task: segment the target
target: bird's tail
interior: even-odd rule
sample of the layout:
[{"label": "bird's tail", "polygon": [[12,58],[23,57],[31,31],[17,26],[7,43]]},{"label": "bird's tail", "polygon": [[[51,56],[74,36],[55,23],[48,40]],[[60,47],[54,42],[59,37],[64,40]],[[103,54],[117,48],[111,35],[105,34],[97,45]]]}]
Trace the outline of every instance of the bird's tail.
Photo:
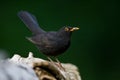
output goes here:
[{"label": "bird's tail", "polygon": [[18,14],[19,17],[30,30],[33,34],[39,34],[45,32],[45,31],[40,28],[38,23],[36,17],[30,13],[26,11],[20,11]]}]

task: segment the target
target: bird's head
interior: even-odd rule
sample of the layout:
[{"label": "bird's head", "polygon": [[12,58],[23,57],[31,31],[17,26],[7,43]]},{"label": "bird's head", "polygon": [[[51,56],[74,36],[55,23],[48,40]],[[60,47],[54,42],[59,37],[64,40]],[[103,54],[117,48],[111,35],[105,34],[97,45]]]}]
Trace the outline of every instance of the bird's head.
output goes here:
[{"label": "bird's head", "polygon": [[64,30],[67,32],[72,32],[80,29],[77,27],[71,27],[67,26],[69,27],[64,27]]},{"label": "bird's head", "polygon": [[62,35],[66,36],[70,37],[73,31],[80,30],[78,29],[80,28],[76,27],[65,26],[61,29],[60,29],[58,34],[62,36],[64,36]]}]

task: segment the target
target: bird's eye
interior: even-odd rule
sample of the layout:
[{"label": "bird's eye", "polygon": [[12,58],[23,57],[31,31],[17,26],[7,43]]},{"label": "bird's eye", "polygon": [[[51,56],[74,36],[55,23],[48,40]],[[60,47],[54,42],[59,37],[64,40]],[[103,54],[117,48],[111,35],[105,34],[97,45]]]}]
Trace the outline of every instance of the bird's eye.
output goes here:
[{"label": "bird's eye", "polygon": [[69,28],[67,27],[65,27],[65,31],[69,31]]}]

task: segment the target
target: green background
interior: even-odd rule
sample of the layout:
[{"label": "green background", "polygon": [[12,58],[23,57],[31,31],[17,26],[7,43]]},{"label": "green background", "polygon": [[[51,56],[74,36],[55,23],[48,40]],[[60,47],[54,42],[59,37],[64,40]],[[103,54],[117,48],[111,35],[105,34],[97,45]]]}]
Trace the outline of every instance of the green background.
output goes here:
[{"label": "green background", "polygon": [[31,36],[32,34],[31,33],[19,18],[18,19],[17,13],[22,10],[25,10],[30,12],[36,16],[41,27],[42,28],[47,31],[54,30],[58,30],[62,27],[67,25],[70,26],[79,26],[80,30],[74,32],[71,39],[72,43],[69,49],[63,54],[59,56],[59,60],[62,62],[67,63],[72,63],[78,66],[79,68],[80,73],[82,77],[82,80],[120,80],[120,61],[119,40],[119,29],[116,28],[118,28],[120,23],[120,19],[119,17],[120,13],[118,1],[114,0],[113,1],[107,0],[14,0],[12,1],[7,0],[1,1],[0,2],[0,49],[4,50],[8,52],[10,57],[11,57],[15,54],[19,54],[22,56],[27,57],[29,51],[33,52],[35,57],[41,57],[45,59],[46,59],[46,57],[38,51],[36,47],[31,43],[24,38],[27,36]]}]

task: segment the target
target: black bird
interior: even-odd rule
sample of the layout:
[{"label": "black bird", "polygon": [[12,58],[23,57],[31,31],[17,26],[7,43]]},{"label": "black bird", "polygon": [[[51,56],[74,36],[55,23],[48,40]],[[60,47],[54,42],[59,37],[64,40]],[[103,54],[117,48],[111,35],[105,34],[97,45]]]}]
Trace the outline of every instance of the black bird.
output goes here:
[{"label": "black bird", "polygon": [[18,14],[19,17],[30,30],[33,34],[33,36],[31,37],[27,37],[28,40],[37,46],[37,47],[41,52],[49,57],[50,56],[54,56],[54,57],[63,53],[67,50],[70,45],[70,40],[72,32],[79,29],[78,27],[73,27],[65,26],[60,29],[61,30],[55,31],[51,31],[47,32],[40,28],[38,23],[36,17],[30,13],[26,11],[20,11]]}]

